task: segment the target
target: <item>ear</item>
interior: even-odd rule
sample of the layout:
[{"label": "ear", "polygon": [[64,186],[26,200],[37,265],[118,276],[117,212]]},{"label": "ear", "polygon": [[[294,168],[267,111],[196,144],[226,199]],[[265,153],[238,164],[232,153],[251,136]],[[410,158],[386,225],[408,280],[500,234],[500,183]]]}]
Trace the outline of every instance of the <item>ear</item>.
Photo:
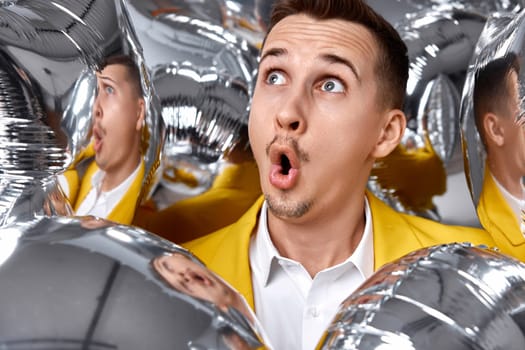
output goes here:
[{"label": "ear", "polygon": [[140,131],[142,128],[144,124],[145,116],[145,103],[143,98],[139,98],[138,101],[138,112],[136,124],[136,131]]},{"label": "ear", "polygon": [[504,129],[498,116],[492,113],[487,113],[483,118],[483,126],[485,134],[486,141],[494,144],[501,147],[504,143]]},{"label": "ear", "polygon": [[385,123],[380,133],[375,147],[372,152],[372,156],[375,158],[381,158],[387,156],[400,142],[406,127],[406,116],[400,109],[395,109],[387,112],[385,119]]}]

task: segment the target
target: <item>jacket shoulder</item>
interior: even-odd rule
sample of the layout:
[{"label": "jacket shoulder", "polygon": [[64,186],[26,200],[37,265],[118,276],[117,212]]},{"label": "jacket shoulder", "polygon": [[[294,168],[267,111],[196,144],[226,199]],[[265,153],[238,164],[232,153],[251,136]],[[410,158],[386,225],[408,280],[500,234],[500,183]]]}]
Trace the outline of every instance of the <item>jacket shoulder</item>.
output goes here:
[{"label": "jacket shoulder", "polygon": [[424,218],[402,214],[407,222],[412,226],[414,231],[424,246],[451,243],[470,243],[474,245],[485,245],[489,247],[496,246],[490,235],[486,230],[479,228],[464,226],[445,224]]},{"label": "jacket shoulder", "polygon": [[[187,249],[208,265],[217,263],[222,264],[223,257],[231,253],[235,257],[242,253],[243,256],[248,254],[249,244],[250,237],[256,225],[259,211],[263,201],[262,195],[252,206],[252,207],[235,222],[210,234],[182,244],[183,247]],[[229,258],[232,259],[231,255]]]}]

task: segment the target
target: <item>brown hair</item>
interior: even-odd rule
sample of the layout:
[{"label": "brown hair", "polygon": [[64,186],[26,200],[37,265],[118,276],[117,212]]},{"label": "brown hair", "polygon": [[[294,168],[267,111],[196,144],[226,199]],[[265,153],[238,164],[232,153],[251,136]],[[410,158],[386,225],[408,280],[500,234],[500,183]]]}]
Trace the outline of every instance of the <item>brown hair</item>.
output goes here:
[{"label": "brown hair", "polygon": [[510,93],[508,80],[509,74],[513,71],[519,74],[520,67],[517,55],[511,52],[502,57],[494,60],[490,62],[476,73],[475,82],[473,92],[473,101],[476,126],[484,144],[486,146],[485,134],[483,124],[483,117],[490,112],[502,117],[506,116],[510,114],[509,105]]},{"label": "brown hair", "polygon": [[362,0],[276,0],[273,9],[267,34],[281,20],[291,15],[300,14],[305,14],[319,20],[340,19],[360,24],[367,28],[376,38],[379,49],[375,70],[378,78],[378,88],[383,94],[381,103],[386,107],[402,108],[404,100],[408,75],[408,60],[407,47],[395,29],[380,15],[371,8]]},{"label": "brown hair", "polygon": [[116,64],[125,66],[127,70],[128,76],[128,81],[133,84],[135,90],[139,97],[143,96],[140,73],[137,63],[130,56],[126,55],[116,55],[107,57],[102,64],[99,71],[103,70],[107,66]]}]

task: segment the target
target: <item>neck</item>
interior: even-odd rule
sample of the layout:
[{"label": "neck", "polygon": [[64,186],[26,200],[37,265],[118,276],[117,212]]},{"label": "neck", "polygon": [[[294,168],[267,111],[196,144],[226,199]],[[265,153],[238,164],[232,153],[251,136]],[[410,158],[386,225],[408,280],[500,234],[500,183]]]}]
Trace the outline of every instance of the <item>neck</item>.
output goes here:
[{"label": "neck", "polygon": [[521,175],[517,174],[516,175],[512,172],[512,168],[507,164],[497,164],[497,162],[489,161],[488,163],[490,171],[496,180],[512,195],[517,198],[522,198],[523,196],[522,182]]},{"label": "neck", "polygon": [[272,241],[281,255],[301,263],[312,277],[322,270],[343,262],[351,256],[361,240],[365,226],[364,196],[354,201],[352,205],[344,206],[345,210],[321,213],[314,219],[297,222],[286,218],[280,218],[268,211],[268,227]]},{"label": "neck", "polygon": [[138,154],[137,157],[130,157],[128,161],[124,164],[120,165],[114,169],[107,169],[102,183],[101,190],[104,192],[110,191],[117,187],[129,177],[136,169],[140,162],[140,154]]}]

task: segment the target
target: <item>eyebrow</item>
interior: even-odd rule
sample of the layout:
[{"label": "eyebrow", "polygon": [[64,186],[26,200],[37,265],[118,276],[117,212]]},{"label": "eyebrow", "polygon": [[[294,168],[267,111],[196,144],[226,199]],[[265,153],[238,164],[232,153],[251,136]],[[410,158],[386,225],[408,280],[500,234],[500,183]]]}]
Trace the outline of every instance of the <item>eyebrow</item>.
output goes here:
[{"label": "eyebrow", "polygon": [[262,63],[266,58],[271,56],[273,57],[277,57],[282,56],[288,53],[286,49],[282,48],[272,48],[262,54],[261,58],[259,63]]},{"label": "eyebrow", "polygon": [[[322,60],[332,64],[341,64],[349,68],[353,73],[356,77],[359,83],[361,83],[361,78],[354,64],[348,60],[344,58],[334,54],[323,54],[321,57]],[[272,48],[262,54],[259,64],[261,64],[266,58],[271,57],[277,57],[285,55],[289,52],[283,48]]]},{"label": "eyebrow", "polygon": [[98,78],[104,80],[108,80],[116,84],[117,84],[117,81],[110,77],[111,76],[103,75],[99,75],[101,74],[97,75]]},{"label": "eyebrow", "polygon": [[359,83],[361,83],[361,78],[357,71],[356,67],[348,60],[337,55],[333,54],[324,54],[321,56],[322,60],[329,62],[327,63],[332,63],[341,64],[348,67],[354,74],[356,77]]}]

